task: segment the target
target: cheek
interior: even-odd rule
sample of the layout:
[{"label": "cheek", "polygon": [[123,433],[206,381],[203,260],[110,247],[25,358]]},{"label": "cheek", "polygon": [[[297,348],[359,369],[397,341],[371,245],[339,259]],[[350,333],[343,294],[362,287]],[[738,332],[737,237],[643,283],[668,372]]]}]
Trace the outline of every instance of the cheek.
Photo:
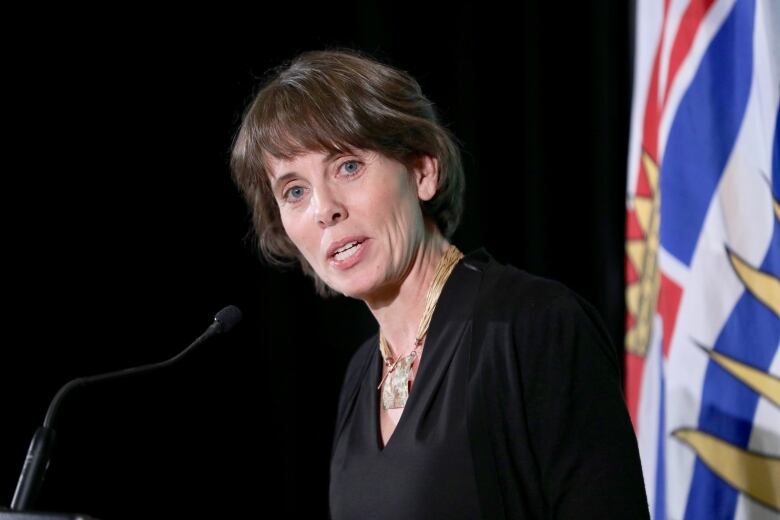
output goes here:
[{"label": "cheek", "polygon": [[419,200],[415,193],[405,190],[399,190],[397,202],[393,211],[397,224],[405,234],[416,234],[423,222],[423,218]]},{"label": "cheek", "polygon": [[416,192],[406,177],[407,173],[398,173],[393,181],[384,186],[375,193],[368,205],[376,214],[376,208],[385,208],[385,215],[389,222],[394,222],[403,229],[407,229],[421,217],[421,212],[418,198]]},{"label": "cheek", "polygon": [[302,219],[293,215],[282,212],[281,215],[281,222],[284,230],[288,237],[301,252],[305,253],[307,249],[306,228],[302,223]]}]

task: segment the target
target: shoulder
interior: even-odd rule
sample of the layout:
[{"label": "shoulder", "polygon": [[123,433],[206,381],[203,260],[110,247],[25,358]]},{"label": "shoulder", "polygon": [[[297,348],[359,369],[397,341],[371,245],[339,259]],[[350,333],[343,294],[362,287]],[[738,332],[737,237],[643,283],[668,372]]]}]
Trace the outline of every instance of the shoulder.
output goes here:
[{"label": "shoulder", "polygon": [[[549,356],[561,355],[561,350],[571,350],[572,345],[583,342],[586,338],[589,346],[608,359],[610,364],[617,368],[618,354],[596,309],[577,293],[560,282],[535,275],[510,265],[501,264],[484,252],[475,257],[474,263],[484,273],[475,310],[475,322],[483,338],[492,336],[490,329],[501,328],[505,331],[501,336],[507,339],[511,337],[512,350],[521,355],[543,354]],[[509,342],[498,342],[505,347],[510,347]]]},{"label": "shoulder", "polygon": [[564,312],[568,310],[575,311],[584,304],[589,306],[580,296],[560,282],[532,274],[511,265],[499,263],[482,249],[467,256],[464,263],[482,271],[483,277],[478,299],[478,309],[496,319],[504,318],[515,319],[519,316],[537,317],[558,309]]}]

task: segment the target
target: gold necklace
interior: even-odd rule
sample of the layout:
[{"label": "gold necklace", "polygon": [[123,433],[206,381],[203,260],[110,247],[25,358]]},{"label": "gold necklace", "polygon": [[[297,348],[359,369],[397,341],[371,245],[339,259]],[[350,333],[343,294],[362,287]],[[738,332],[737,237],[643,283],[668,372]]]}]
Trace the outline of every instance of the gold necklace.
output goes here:
[{"label": "gold necklace", "polygon": [[380,329],[379,345],[381,353],[385,363],[388,367],[388,371],[379,383],[378,390],[382,390],[382,403],[385,410],[392,408],[403,408],[408,398],[409,392],[409,379],[413,362],[421,349],[437,303],[445,282],[448,278],[458,261],[464,256],[454,244],[450,246],[440,260],[435,272],[426,296],[426,303],[422,318],[418,327],[415,341],[412,349],[409,353],[394,360],[389,344]]}]

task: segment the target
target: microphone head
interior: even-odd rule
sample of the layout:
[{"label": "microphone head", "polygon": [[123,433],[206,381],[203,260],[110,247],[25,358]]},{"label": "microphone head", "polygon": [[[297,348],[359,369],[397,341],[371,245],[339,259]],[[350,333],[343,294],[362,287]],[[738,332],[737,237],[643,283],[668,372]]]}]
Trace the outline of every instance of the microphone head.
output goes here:
[{"label": "microphone head", "polygon": [[214,319],[217,322],[221,325],[220,332],[224,333],[230,331],[235,325],[239,323],[242,317],[242,313],[238,307],[231,305],[224,308],[217,313]]}]

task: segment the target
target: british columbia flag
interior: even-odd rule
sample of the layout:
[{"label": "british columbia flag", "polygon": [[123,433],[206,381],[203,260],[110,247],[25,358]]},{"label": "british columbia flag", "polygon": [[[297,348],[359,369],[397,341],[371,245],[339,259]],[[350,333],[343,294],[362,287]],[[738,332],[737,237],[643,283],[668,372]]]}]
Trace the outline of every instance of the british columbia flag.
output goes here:
[{"label": "british columbia flag", "polygon": [[780,112],[780,0],[637,0],[634,89],[628,171],[626,263],[626,396],[638,438],[650,509],[654,519],[780,519]]}]

